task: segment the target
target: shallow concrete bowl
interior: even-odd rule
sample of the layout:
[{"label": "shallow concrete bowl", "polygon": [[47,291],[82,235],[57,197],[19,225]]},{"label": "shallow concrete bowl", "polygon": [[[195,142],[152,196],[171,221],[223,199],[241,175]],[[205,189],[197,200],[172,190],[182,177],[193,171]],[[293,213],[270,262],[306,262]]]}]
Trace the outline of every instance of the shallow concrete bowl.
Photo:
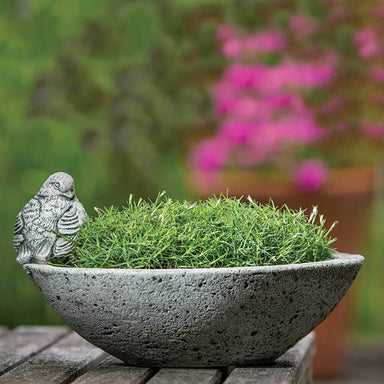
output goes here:
[{"label": "shallow concrete bowl", "polygon": [[204,367],[238,365],[251,365],[276,359],[323,321],[339,302],[354,280],[364,261],[362,256],[336,253],[331,260],[319,262],[276,266],[202,269],[135,270],[131,269],[90,269],[57,267],[46,265],[28,264],[24,266],[27,273],[57,314],[73,329],[90,342],[130,365],[168,367]]}]

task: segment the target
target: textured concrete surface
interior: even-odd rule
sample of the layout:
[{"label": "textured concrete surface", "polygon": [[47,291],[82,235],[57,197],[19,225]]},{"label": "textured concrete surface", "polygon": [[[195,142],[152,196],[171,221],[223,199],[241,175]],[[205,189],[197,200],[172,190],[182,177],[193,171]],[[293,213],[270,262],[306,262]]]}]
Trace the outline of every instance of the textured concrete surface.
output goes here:
[{"label": "textured concrete surface", "polygon": [[90,342],[131,365],[175,367],[209,367],[235,365],[251,365],[276,359],[317,326],[332,310],[350,287],[364,260],[362,256],[341,254],[336,254],[330,261],[278,266],[208,269],[133,270],[65,268],[46,265],[28,264],[24,266],[26,271],[52,307],[67,324]]}]

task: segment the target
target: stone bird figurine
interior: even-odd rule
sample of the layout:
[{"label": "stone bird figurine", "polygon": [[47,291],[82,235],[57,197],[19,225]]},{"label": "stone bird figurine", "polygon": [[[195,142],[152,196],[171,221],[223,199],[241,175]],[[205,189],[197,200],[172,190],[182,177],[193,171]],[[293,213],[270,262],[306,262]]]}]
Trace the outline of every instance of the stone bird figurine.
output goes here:
[{"label": "stone bird figurine", "polygon": [[83,206],[78,200],[75,194],[73,177],[63,172],[58,172],[51,175],[44,183],[36,195],[26,204],[18,215],[15,222],[13,244],[16,251],[18,253],[17,262],[21,265],[28,263],[45,263],[52,258],[63,256],[69,253],[74,245],[73,241],[75,239],[80,226],[84,224],[88,216]]}]

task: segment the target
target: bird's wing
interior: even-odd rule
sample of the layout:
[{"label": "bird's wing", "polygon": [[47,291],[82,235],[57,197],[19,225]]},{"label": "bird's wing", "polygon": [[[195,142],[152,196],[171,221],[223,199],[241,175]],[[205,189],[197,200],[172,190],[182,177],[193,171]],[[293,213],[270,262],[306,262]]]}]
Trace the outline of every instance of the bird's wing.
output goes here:
[{"label": "bird's wing", "polygon": [[81,203],[76,199],[75,199],[72,205],[61,217],[58,221],[57,226],[57,231],[59,235],[55,243],[53,250],[53,256],[56,257],[62,256],[68,253],[73,248],[75,239],[80,226],[86,221],[87,215]]},{"label": "bird's wing", "polygon": [[82,225],[87,221],[88,217],[87,213],[84,208],[83,206],[77,198],[75,198],[74,202],[74,206],[76,206],[76,209],[78,213],[78,216],[80,225]]},{"label": "bird's wing", "polygon": [[13,245],[16,252],[19,252],[21,246],[24,240],[23,231],[24,225],[24,221],[21,212],[16,216],[16,221],[14,226],[14,230]]},{"label": "bird's wing", "polygon": [[41,208],[40,202],[34,197],[24,206],[21,212],[17,216],[14,228],[14,237],[13,242],[16,252],[20,251],[23,245],[30,249],[34,248],[39,236],[32,237],[31,234],[35,232],[34,228],[39,217]]}]

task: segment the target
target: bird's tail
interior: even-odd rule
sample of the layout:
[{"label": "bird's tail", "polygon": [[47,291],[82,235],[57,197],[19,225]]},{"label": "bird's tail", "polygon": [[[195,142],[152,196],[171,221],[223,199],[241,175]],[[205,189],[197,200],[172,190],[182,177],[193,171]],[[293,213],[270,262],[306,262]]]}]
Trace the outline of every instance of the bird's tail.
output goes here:
[{"label": "bird's tail", "polygon": [[28,246],[25,244],[21,244],[18,249],[18,256],[16,260],[21,266],[27,263],[31,262],[32,253]]}]

